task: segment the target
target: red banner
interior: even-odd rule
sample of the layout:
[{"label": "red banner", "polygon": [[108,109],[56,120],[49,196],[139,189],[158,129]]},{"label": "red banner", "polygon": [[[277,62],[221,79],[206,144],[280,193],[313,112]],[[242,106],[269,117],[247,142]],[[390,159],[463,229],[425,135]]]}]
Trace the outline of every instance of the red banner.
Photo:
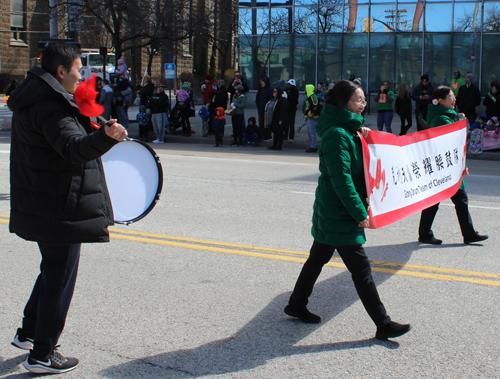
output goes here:
[{"label": "red banner", "polygon": [[393,134],[375,131],[370,131],[366,139],[362,137],[364,169],[369,204],[370,228],[380,228],[400,220],[449,198],[455,194],[461,185],[465,168],[467,131],[465,119],[454,123],[398,137]]}]

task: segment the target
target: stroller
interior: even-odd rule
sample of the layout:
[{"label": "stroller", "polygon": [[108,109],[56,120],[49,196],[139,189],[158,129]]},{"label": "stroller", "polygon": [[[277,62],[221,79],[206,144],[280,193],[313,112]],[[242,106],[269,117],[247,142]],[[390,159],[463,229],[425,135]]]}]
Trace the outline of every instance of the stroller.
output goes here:
[{"label": "stroller", "polygon": [[198,114],[202,120],[203,124],[202,131],[202,137],[206,137],[208,133],[209,127],[209,126],[208,122],[211,116],[210,112],[208,110],[205,106],[202,106],[198,113]]}]

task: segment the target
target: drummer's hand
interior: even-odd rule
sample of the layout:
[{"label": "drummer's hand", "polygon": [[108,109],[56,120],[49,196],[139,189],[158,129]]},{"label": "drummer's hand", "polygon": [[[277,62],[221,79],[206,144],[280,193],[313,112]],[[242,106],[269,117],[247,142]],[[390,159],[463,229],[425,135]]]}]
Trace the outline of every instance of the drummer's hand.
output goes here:
[{"label": "drummer's hand", "polygon": [[116,122],[118,120],[114,119],[110,119],[105,125],[105,132],[109,137],[118,141],[121,141],[125,139],[128,135],[128,134],[125,128],[120,124]]},{"label": "drummer's hand", "polygon": [[465,177],[469,176],[469,172],[468,167],[465,167],[464,173],[464,177]]},{"label": "drummer's hand", "polygon": [[359,227],[368,228],[369,226],[369,216],[367,216],[367,218],[359,223],[358,225]]},{"label": "drummer's hand", "polygon": [[361,127],[361,132],[364,138],[365,138],[369,135],[368,134],[371,130],[370,128],[366,127]]}]

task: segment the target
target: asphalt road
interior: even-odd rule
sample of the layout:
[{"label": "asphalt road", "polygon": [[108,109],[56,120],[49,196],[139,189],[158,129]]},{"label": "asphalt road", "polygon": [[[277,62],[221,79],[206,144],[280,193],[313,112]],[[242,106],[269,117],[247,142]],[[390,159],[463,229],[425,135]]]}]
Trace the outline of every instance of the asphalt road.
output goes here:
[{"label": "asphalt road", "polygon": [[[440,247],[416,243],[418,214],[381,229],[367,231],[366,250],[373,262],[374,274],[382,300],[393,320],[413,324],[410,334],[387,342],[374,340],[375,328],[356,295],[349,275],[337,254],[323,270],[310,301],[310,309],[323,317],[322,323],[308,326],[286,316],[283,310],[313,239],[310,234],[312,207],[318,175],[318,157],[299,151],[271,152],[264,148],[218,148],[205,145],[166,144],[155,147],[161,159],[165,177],[161,201],[146,218],[130,226],[113,226],[111,244],[84,244],[75,294],[60,344],[63,355],[79,357],[81,365],[64,378],[305,378],[497,378],[500,367],[500,317],[498,303],[500,288],[499,230],[500,196],[500,171],[498,162],[469,161],[470,176],[466,179],[472,215],[476,229],[491,236],[483,244],[463,245],[456,215],[450,200],[442,203],[433,228],[437,237],[445,241]],[[39,253],[35,244],[22,240],[8,231],[9,197],[9,139],[0,139],[0,378],[33,378],[21,365],[27,354],[10,345],[39,268]]]}]

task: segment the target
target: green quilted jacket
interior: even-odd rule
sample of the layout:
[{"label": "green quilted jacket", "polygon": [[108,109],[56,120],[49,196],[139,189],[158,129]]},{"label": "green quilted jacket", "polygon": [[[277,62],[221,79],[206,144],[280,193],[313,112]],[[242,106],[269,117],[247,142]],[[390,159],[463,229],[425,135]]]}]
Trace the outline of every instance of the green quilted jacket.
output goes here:
[{"label": "green quilted jacket", "polygon": [[366,241],[364,228],[358,226],[359,223],[367,218],[367,196],[364,177],[361,142],[357,133],[364,124],[364,118],[345,109],[336,107],[326,103],[317,126],[317,133],[321,138],[319,153],[320,162],[319,167],[320,173],[314,206],[312,234],[317,242],[335,246],[354,246],[362,244]]},{"label": "green quilted jacket", "polygon": [[454,110],[445,108],[444,106],[438,105],[437,106],[430,104],[428,108],[428,113],[426,121],[430,128],[438,127],[458,121],[458,114]]},{"label": "green quilted jacket", "polygon": [[[454,110],[445,108],[444,106],[438,105],[437,106],[430,104],[428,108],[428,113],[426,121],[429,126],[429,128],[433,128],[453,123],[459,120],[458,114]],[[460,189],[464,189],[466,185],[463,179],[461,184]]]}]

